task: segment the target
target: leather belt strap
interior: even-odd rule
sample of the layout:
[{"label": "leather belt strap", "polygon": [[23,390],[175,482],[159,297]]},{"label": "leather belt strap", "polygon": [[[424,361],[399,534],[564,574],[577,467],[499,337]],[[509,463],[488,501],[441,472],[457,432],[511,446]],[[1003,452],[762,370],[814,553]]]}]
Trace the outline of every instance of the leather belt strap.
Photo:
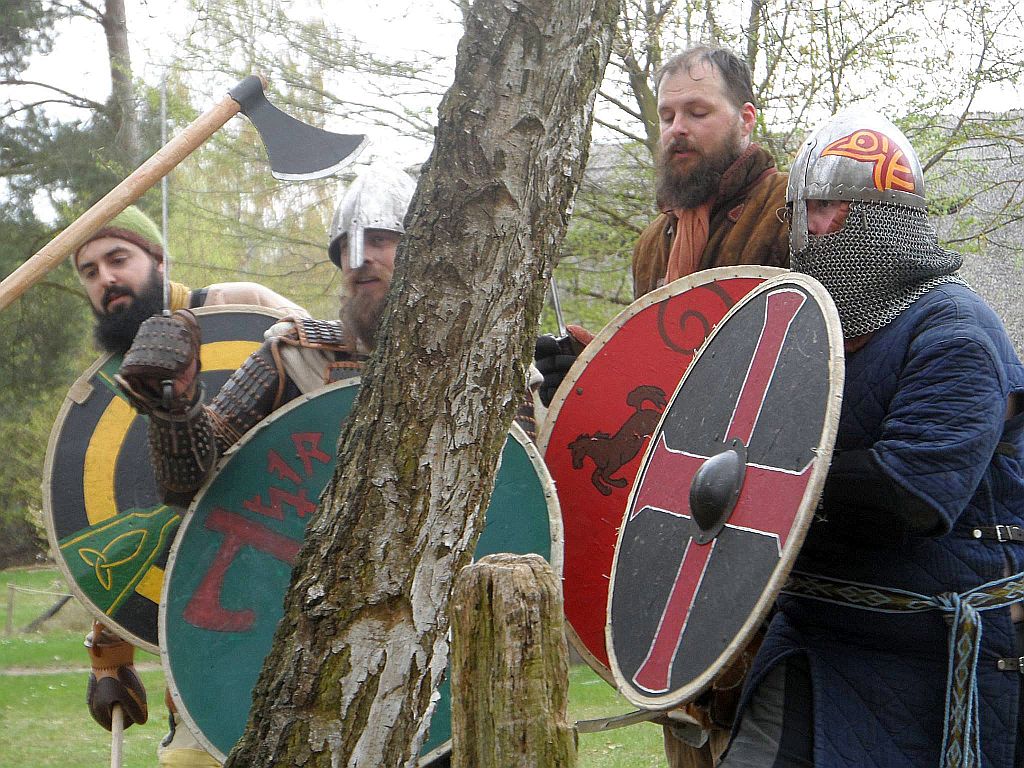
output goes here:
[{"label": "leather belt strap", "polygon": [[982,526],[974,527],[971,531],[971,535],[974,539],[983,540],[995,540],[1001,543],[1014,542],[1020,542],[1024,543],[1024,526],[1001,524],[993,526]]}]

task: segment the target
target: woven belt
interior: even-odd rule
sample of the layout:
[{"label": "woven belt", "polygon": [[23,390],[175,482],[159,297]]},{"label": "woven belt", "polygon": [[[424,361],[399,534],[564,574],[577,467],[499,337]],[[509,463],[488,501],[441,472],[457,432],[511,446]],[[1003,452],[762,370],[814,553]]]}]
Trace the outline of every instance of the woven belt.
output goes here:
[{"label": "woven belt", "polygon": [[883,613],[921,612],[935,610],[951,615],[950,654],[947,677],[946,716],[942,749],[941,768],[977,768],[981,765],[976,671],[982,631],[980,612],[1024,601],[1024,573],[987,583],[962,593],[946,593],[930,596],[902,590],[829,578],[793,571],[782,593]]}]

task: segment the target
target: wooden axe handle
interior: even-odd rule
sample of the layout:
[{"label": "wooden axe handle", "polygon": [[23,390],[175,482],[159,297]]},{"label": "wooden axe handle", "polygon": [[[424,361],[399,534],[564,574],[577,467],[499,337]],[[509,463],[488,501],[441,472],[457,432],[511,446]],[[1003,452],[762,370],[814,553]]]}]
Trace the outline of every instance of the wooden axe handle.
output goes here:
[{"label": "wooden axe handle", "polygon": [[153,185],[172,170],[186,157],[201,145],[240,110],[240,104],[227,95],[223,100],[201,115],[133,172],[86,212],[3,280],[0,284],[0,312],[4,309],[84,243],[111,219],[137,200]]},{"label": "wooden axe handle", "polygon": [[112,708],[111,739],[111,768],[121,768],[122,764],[124,724],[124,714],[121,704],[114,704]]}]

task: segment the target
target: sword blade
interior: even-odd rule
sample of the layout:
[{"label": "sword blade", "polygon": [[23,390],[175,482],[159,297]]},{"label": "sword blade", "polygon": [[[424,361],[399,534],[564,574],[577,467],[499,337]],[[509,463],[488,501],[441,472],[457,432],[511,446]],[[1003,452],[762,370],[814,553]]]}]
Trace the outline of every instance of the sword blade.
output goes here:
[{"label": "sword blade", "polygon": [[567,336],[567,330],[560,304],[556,280],[553,274],[550,283],[550,293],[552,302],[552,306],[555,312],[558,329],[559,338]]}]

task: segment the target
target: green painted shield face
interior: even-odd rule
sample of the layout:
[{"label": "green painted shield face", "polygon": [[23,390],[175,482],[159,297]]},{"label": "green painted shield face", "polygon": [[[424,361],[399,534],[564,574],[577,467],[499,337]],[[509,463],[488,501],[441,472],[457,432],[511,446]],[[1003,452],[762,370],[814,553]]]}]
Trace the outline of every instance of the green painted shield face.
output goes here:
[{"label": "green painted shield face", "polygon": [[[244,731],[251,703],[251,695],[283,611],[283,602],[305,530],[321,493],[333,474],[339,433],[357,394],[358,384],[341,383],[294,402],[272,415],[244,438],[198,498],[172,550],[160,618],[161,649],[169,685],[182,716],[211,753],[223,759]],[[552,541],[560,542],[558,512],[552,486],[537,451],[516,426],[505,445],[495,487],[474,556],[498,552],[537,553],[552,561]],[[446,749],[451,735],[449,687],[443,683],[422,755]]]}]

